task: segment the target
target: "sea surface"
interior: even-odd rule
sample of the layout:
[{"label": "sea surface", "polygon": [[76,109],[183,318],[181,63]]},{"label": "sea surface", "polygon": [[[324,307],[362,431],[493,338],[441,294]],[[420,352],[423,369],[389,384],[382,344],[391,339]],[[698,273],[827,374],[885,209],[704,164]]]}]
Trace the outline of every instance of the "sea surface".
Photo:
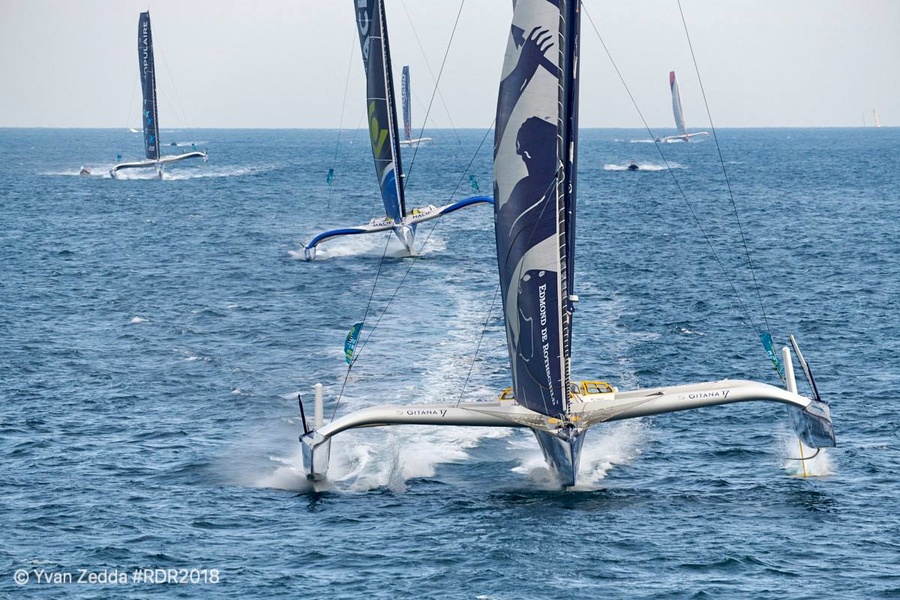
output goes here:
[{"label": "sea surface", "polygon": [[[404,427],[356,430],[334,437],[329,482],[314,490],[300,472],[298,393],[311,413],[314,384],[323,383],[327,418],[377,404],[491,400],[511,382],[500,310],[491,208],[480,204],[419,227],[417,257],[403,258],[387,234],[326,241],[314,263],[302,260],[303,243],[324,229],[360,224],[383,215],[365,132],[326,130],[162,130],[162,142],[209,149],[209,161],[169,167],[162,181],[132,174],[117,182],[106,174],[118,155],[138,159],[140,135],[120,130],[0,129],[0,597],[139,598],[417,598],[495,600],[562,598],[900,598],[900,128],[719,130],[718,138],[656,147],[640,130],[584,130],[579,152],[574,378],[605,380],[622,389],[739,377],[780,384],[756,334],[767,328],[781,345],[794,333],[831,408],[838,442],[802,468],[780,404],[732,405],[597,426],[587,435],[577,488],[563,491],[553,484],[532,434],[522,430]],[[434,145],[403,149],[409,206],[446,203],[473,193],[468,174],[490,194],[492,133],[438,129]],[[357,361],[349,373],[342,346],[353,322],[365,320]]]}]

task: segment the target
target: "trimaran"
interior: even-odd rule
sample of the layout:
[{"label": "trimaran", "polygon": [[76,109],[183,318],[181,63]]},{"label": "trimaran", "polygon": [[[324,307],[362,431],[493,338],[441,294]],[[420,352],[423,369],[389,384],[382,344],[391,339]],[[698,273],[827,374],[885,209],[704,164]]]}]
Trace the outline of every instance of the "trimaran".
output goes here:
[{"label": "trimaran", "polygon": [[146,160],[118,163],[110,171],[111,178],[116,178],[119,171],[128,169],[145,168],[155,168],[158,179],[162,178],[163,170],[165,165],[191,158],[207,159],[207,153],[197,150],[178,155],[162,155],[160,150],[155,69],[150,15],[148,11],[140,14],[138,32],[138,55],[143,99],[142,118],[144,145]]},{"label": "trimaran", "polygon": [[[572,319],[577,296],[573,293],[579,67],[580,0],[520,0],[516,1],[499,92],[494,148],[495,222],[500,281],[513,385],[495,401],[483,402],[375,406],[351,413],[325,425],[322,412],[321,386],[317,386],[314,429],[303,419],[302,451],[305,475],[312,481],[326,478],[332,437],[347,429],[401,424],[531,428],[547,462],[563,487],[574,486],[586,431],[600,423],[745,401],[769,401],[787,405],[794,430],[804,445],[814,448],[835,446],[829,406],[820,399],[807,364],[791,336],[796,356],[813,389],[813,399],[798,394],[790,348],[782,348],[781,361],[786,389],[748,380],[725,380],[620,392],[602,381],[573,381],[570,374]],[[773,346],[767,345],[771,358],[777,360]]]},{"label": "trimaran", "polygon": [[658,138],[656,141],[665,143],[674,142],[689,142],[692,137],[709,135],[709,133],[704,131],[701,132],[689,133],[687,129],[683,113],[681,98],[677,79],[674,71],[670,71],[669,78],[672,100],[673,111],[676,127],[679,133],[675,135]]},{"label": "trimaran", "polygon": [[414,138],[412,130],[411,105],[411,88],[409,66],[404,65],[402,70],[401,91],[403,121],[404,133],[403,138],[399,142],[401,146],[414,146],[423,145],[434,140],[429,137],[422,137]]},{"label": "trimaran", "polygon": [[316,235],[304,248],[305,260],[314,260],[317,246],[325,240],[340,236],[371,233],[392,230],[403,245],[408,256],[413,253],[416,227],[420,224],[474,204],[493,202],[490,196],[477,195],[439,207],[431,205],[407,210],[404,191],[405,183],[401,161],[400,142],[387,26],[383,0],[353,0],[367,84],[367,114],[372,152],[386,216],[373,219],[367,224],[331,230]]}]

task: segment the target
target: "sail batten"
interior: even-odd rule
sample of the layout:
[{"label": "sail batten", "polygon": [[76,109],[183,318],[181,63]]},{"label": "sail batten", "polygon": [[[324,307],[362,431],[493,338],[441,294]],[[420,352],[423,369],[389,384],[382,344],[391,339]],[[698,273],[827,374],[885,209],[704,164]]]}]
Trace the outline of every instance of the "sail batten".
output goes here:
[{"label": "sail batten", "polygon": [[356,13],[357,25],[367,82],[367,115],[372,151],[386,215],[399,223],[406,215],[399,144],[399,134],[391,70],[390,52],[385,11],[382,0],[352,0]]}]

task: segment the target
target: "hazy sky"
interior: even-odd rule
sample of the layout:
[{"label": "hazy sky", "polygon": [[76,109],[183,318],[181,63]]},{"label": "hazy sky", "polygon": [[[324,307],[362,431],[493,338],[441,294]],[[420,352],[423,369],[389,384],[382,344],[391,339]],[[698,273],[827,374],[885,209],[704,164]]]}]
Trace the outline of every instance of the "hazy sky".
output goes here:
[{"label": "hazy sky", "polygon": [[[364,115],[363,74],[351,0],[0,0],[0,127],[138,127],[140,122],[137,47],[138,12],[150,8],[153,25],[162,128],[190,127],[337,128],[354,128]],[[856,126],[872,124],[872,111],[877,109],[883,125],[900,126],[900,0],[681,0],[716,127],[796,126]],[[673,128],[667,72],[677,71],[689,129],[709,126],[676,0],[585,0],[585,6],[652,128]],[[445,106],[436,101],[428,121],[433,127],[488,127],[493,119],[501,64],[511,13],[511,0],[465,0],[439,87]],[[403,63],[411,65],[415,122],[421,123],[450,39],[461,0],[386,0],[396,83]],[[583,19],[581,124],[590,127],[638,127],[642,126],[586,14]]]}]

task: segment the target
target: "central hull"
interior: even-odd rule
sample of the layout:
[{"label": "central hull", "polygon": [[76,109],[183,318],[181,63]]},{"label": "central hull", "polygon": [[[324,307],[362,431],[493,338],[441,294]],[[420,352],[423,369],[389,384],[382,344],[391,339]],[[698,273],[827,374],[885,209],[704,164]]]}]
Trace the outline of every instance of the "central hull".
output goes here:
[{"label": "central hull", "polygon": [[568,436],[560,437],[560,435],[539,429],[532,430],[541,448],[546,461],[551,470],[557,478],[562,487],[571,487],[575,485],[580,458],[586,430],[573,430]]}]

